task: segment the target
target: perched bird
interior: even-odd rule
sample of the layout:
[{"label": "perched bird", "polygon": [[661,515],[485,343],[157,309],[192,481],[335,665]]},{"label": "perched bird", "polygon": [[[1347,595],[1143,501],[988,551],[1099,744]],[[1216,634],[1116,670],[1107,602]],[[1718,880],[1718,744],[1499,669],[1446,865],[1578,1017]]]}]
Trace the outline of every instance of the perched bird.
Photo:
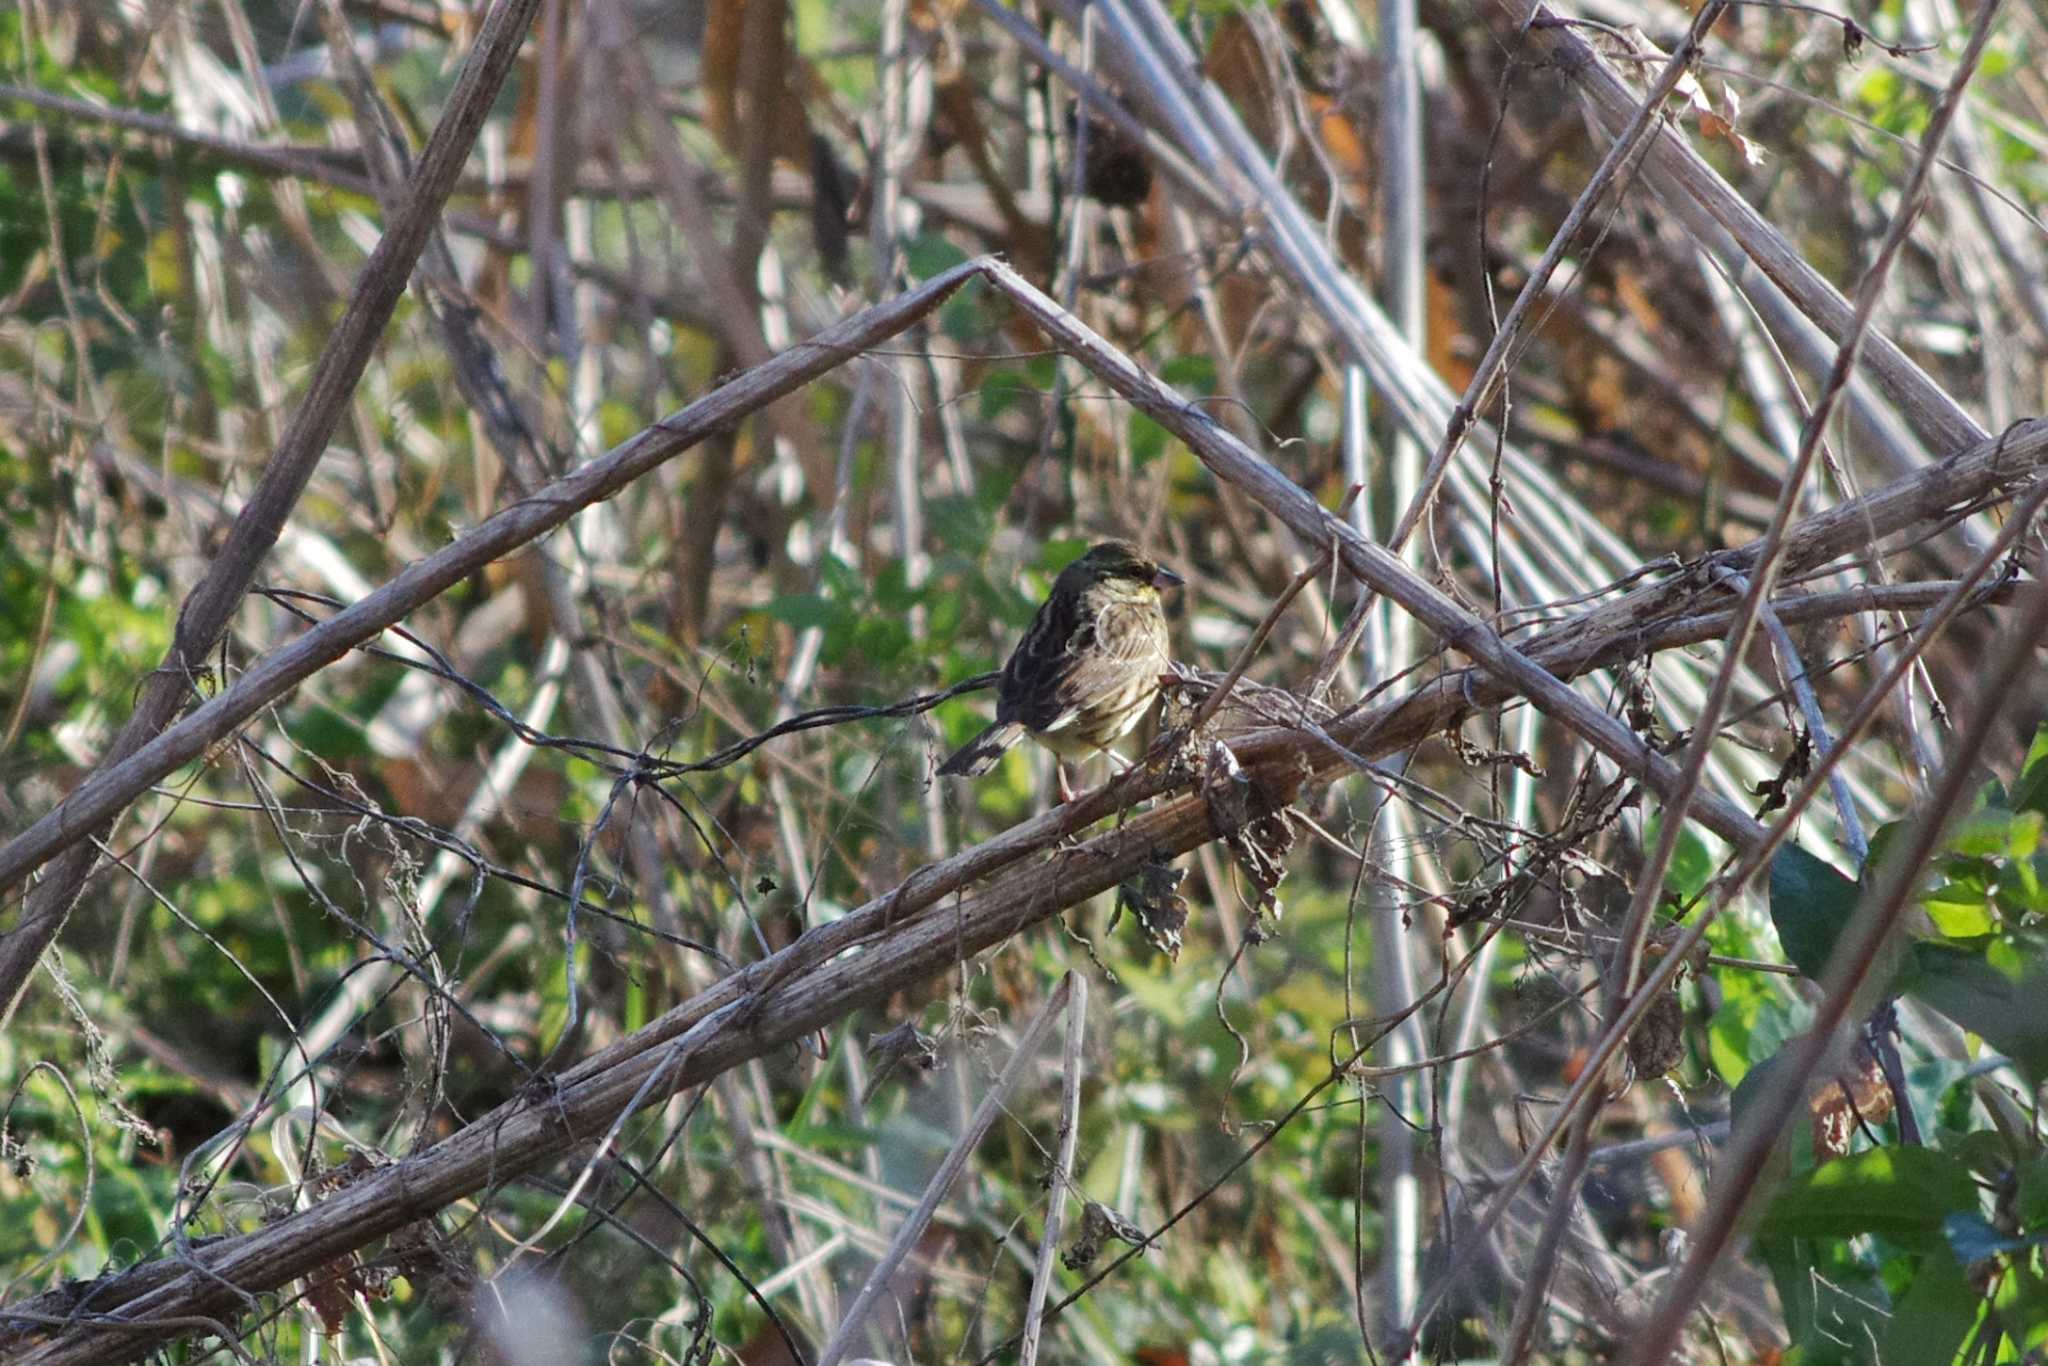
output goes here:
[{"label": "perched bird", "polygon": [[[962,777],[982,774],[1027,733],[1061,759],[1080,759],[1104,752],[1137,723],[1153,700],[1169,661],[1167,627],[1159,594],[1183,581],[1125,540],[1099,542],[1063,570],[1000,674],[996,722],[946,760],[937,772]],[[1072,799],[1064,770],[1055,764],[1061,801]]]}]

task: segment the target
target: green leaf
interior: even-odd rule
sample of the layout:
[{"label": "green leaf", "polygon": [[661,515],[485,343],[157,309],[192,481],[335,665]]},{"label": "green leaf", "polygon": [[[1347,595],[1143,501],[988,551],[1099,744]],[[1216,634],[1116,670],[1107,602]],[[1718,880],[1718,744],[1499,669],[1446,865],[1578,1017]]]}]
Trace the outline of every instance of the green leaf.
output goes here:
[{"label": "green leaf", "polygon": [[991,515],[976,499],[957,495],[931,498],[926,506],[928,531],[935,544],[966,553],[979,553],[993,538],[994,527]]},{"label": "green leaf", "polygon": [[1886,1328],[1891,1301],[1885,1285],[1876,1272],[1848,1254],[1847,1244],[1790,1238],[1758,1238],[1755,1247],[1771,1272],[1794,1351],[1787,1359],[1803,1366],[1867,1366],[1870,1346]]},{"label": "green leaf", "polygon": [[901,619],[880,618],[861,621],[853,630],[852,646],[864,663],[878,671],[899,664],[913,641],[908,625]]},{"label": "green leaf", "polygon": [[[1731,1144],[1743,1141],[1755,1126],[1755,1107],[1787,1065],[1791,1050],[1802,1034],[1785,1041],[1775,1052],[1748,1068],[1731,1096]],[[1793,1134],[1789,1125],[1780,1130],[1765,1161],[1765,1169],[1759,1180],[1759,1189],[1768,1190],[1792,1170]]]},{"label": "green leaf", "polygon": [[923,233],[913,239],[904,246],[904,264],[911,277],[919,281],[929,279],[967,260],[967,253],[954,242],[937,233]]},{"label": "green leaf", "polygon": [[2016,1259],[2010,1266],[2010,1274],[1995,1282],[1992,1294],[1992,1305],[2006,1331],[2022,1352],[2036,1350],[2048,1345],[2048,1282],[2029,1260]]},{"label": "green leaf", "polygon": [[1884,861],[1894,841],[1910,833],[1909,821],[1900,820],[1887,823],[1877,828],[1869,837],[1869,848],[1863,864],[1867,868],[1878,868],[1884,866]]},{"label": "green leaf", "polygon": [[2039,842],[2042,818],[2039,812],[2016,812],[1994,807],[1977,810],[1963,818],[1947,842],[1949,852],[1980,858],[2025,857],[2030,855]]},{"label": "green leaf", "polygon": [[1945,1363],[1954,1361],[1962,1342],[1978,1319],[1980,1297],[1970,1284],[1964,1265],[1947,1249],[1935,1249],[1921,1258],[1885,1332],[1878,1360],[1885,1362]]},{"label": "green leaf", "polygon": [[1772,1057],[1789,1038],[1805,1029],[1811,1011],[1782,988],[1783,979],[1773,974],[1725,974],[1721,1004],[1708,1025],[1709,1056],[1719,1074],[1731,1087],[1742,1084],[1755,1067]]},{"label": "green leaf", "polygon": [[1859,899],[1861,888],[1831,865],[1795,845],[1787,844],[1773,857],[1769,879],[1770,913],[1787,958],[1809,978],[1819,978]]},{"label": "green leaf", "polygon": [[2048,1157],[2036,1156],[2019,1164],[2016,1169],[2018,1192],[2016,1203],[2016,1213],[2023,1227],[2048,1229]]},{"label": "green leaf", "polygon": [[1041,548],[1040,564],[1048,575],[1055,575],[1069,564],[1081,557],[1089,547],[1089,541],[1081,538],[1057,538],[1047,540]]},{"label": "green leaf", "polygon": [[1945,1246],[1944,1224],[1949,1214],[1977,1212],[1978,1192],[1967,1168],[1948,1154],[1921,1147],[1884,1147],[1842,1157],[1787,1181],[1768,1204],[1758,1224],[1759,1237],[1847,1238],[1866,1233],[1879,1234],[1903,1246],[1921,1248]]},{"label": "green leaf", "polygon": [[1170,435],[1156,422],[1141,413],[1132,413],[1128,425],[1128,438],[1133,461],[1140,468],[1147,466],[1165,452]]},{"label": "green leaf", "polygon": [[1188,353],[1170,359],[1158,371],[1162,382],[1182,392],[1205,396],[1214,395],[1217,386],[1215,362],[1209,356],[1197,353]]},{"label": "green leaf", "polygon": [[2014,859],[1999,866],[1997,870],[1995,900],[1998,907],[2009,918],[2016,921],[2028,915],[2039,915],[2048,910],[2048,895],[2044,895],[2042,856],[2037,854],[2030,857]]},{"label": "green leaf", "polygon": [[1909,993],[1978,1035],[2010,1059],[2037,1086],[2048,1074],[2048,933],[2022,932],[1964,942],[1922,941],[1914,944]]},{"label": "green leaf", "polygon": [[1992,913],[1989,889],[1980,879],[1967,878],[1950,881],[1926,895],[1923,905],[1942,936],[1951,939],[1971,939],[1992,933],[1998,926]]},{"label": "green leaf", "polygon": [[1716,860],[1704,840],[1689,827],[1680,832],[1666,879],[1666,889],[1683,901],[1691,900],[1702,892],[1712,875]]},{"label": "green leaf", "polygon": [[792,594],[779,597],[765,607],[768,615],[800,630],[815,627],[829,630],[851,621],[852,613],[846,605],[817,594]]},{"label": "green leaf", "polygon": [[2048,725],[2037,729],[2022,769],[2022,775],[2015,783],[2011,796],[2011,804],[2015,810],[2048,814]]}]

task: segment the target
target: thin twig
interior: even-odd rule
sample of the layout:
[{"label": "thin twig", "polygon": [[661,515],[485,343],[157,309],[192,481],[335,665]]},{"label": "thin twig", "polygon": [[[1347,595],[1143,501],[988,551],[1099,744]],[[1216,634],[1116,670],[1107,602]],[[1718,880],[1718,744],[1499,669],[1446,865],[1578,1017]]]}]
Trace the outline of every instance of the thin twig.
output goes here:
[{"label": "thin twig", "polygon": [[[1529,314],[1543,298],[1550,279],[1608,190],[1654,127],[1668,97],[1686,73],[1703,38],[1726,7],[1728,0],[1710,0],[1698,10],[1687,32],[1636,107],[1632,117],[1583,188],[1494,335],[1425,470],[1419,489],[1396,523],[1388,544],[1398,550],[1412,533],[1441,486],[1446,471],[1478,414],[1489,404],[1505,378],[1510,350],[1519,339]],[[1539,9],[1525,22],[1532,28],[1539,24],[1543,12]]]},{"label": "thin twig", "polygon": [[[1622,1015],[1636,986],[1643,947],[1688,808],[1696,796],[1759,611],[1776,584],[1786,532],[1829,419],[1846,390],[1889,271],[1921,207],[1921,195],[1949,121],[1980,55],[2000,0],[1989,0],[1941,107],[1930,121],[1921,152],[1885,239],[1859,285],[1854,312],[1832,368],[1802,428],[1800,444],[1784,482],[1724,649],[1724,656],[1687,745],[1676,790],[1667,794],[1655,845],[1636,878],[1636,886],[1619,931],[1620,942],[1609,970],[1605,1016],[1610,1025]],[[1565,1226],[1576,1205],[1590,1147],[1594,1108],[1589,1095],[1572,1120],[1571,1138],[1517,1309],[1505,1360],[1516,1364],[1525,1357],[1547,1296]],[[1421,1328],[1419,1314],[1409,1336]]]},{"label": "thin twig", "polygon": [[[1816,763],[1804,786],[1779,814],[1761,844],[1745,852],[1735,869],[1715,885],[1712,896],[1646,979],[1622,1013],[1588,1051],[1583,1070],[1557,1108],[1546,1130],[1529,1146],[1522,1161],[1468,1231],[1466,1247],[1455,1252],[1438,1285],[1415,1316],[1414,1325],[1425,1324],[1441,1298],[1478,1259],[1490,1233],[1564,1127],[1578,1111],[1652,1000],[1668,985],[1724,909],[1763,868],[1796,827],[1799,816],[1822,789],[1830,773],[1880,711],[1890,691],[1970,597],[1979,581],[2029,527],[2048,496],[2048,481],[2043,481],[2008,521],[1999,538],[1952,587],[1864,697],[1828,752]],[[1393,1344],[1397,1356],[1406,1342]]]},{"label": "thin twig", "polygon": [[1088,985],[1088,978],[1070,973],[1066,979],[1072,983],[1064,1043],[1062,1112],[1055,1163],[1050,1175],[1048,1205],[1026,1312],[1019,1359],[1021,1366],[1034,1366],[1038,1354],[1044,1306],[1051,1285],[1069,1187],[1073,1185],[1073,1171],[1078,1139]]},{"label": "thin twig", "polygon": [[[1812,744],[1821,751],[1831,747],[1826,719],[1806,667],[1791,636],[1767,600],[1759,599],[1756,614],[1771,641],[1782,672],[1792,693]],[[1839,773],[1829,777],[1843,842],[1859,866],[1868,855],[1868,843],[1847,782]],[[1751,584],[1745,576],[1726,570],[1720,576],[1736,594],[1747,595]]]},{"label": "thin twig", "polygon": [[[1853,314],[1852,304],[1794,249],[1783,233],[1719,175],[1685,138],[1662,138],[1649,145],[1643,167],[1646,183],[1675,208],[1696,207],[1718,224],[1807,317],[1837,339],[1847,336]],[[1528,32],[1544,57],[1588,98],[1611,127],[1640,107],[1638,94],[1582,36],[1557,19],[1544,0],[1496,0],[1519,30]],[[1985,430],[1889,338],[1871,336],[1866,360],[1871,374],[1920,432],[1931,439],[1943,455],[1984,439]],[[1537,25],[1539,15],[1551,21]]]},{"label": "thin twig", "polygon": [[1639,1366],[1665,1362],[1753,1200],[1784,1125],[1805,1096],[1808,1085],[1843,1042],[1841,1028],[1899,928],[1908,905],[1915,899],[1922,875],[1978,782],[1977,760],[2014,703],[2027,696],[2020,686],[2032,673],[2038,643],[2048,628],[2048,581],[2038,581],[2007,634],[2006,646],[1982,678],[1974,716],[1958,739],[1934,792],[1906,828],[1905,838],[1885,856],[1831,955],[1823,982],[1824,995],[1809,1032],[1801,1036],[1757,1098],[1719,1166],[1708,1211],[1693,1233],[1691,1250],[1650,1322],[1642,1330],[1629,1360]]},{"label": "thin twig", "polygon": [[[109,1362],[149,1349],[136,1321],[238,1304],[229,1287],[274,1287],[482,1186],[557,1159],[565,1137],[602,1134],[658,1067],[668,1088],[694,1085],[976,953],[1131,875],[1143,862],[1176,855],[1218,837],[1215,817],[1199,794],[1165,802],[1049,861],[1026,860],[1115,811],[1170,790],[1183,779],[1161,773],[1032,818],[991,840],[925,869],[840,920],[815,927],[774,956],[711,985],[657,1021],[570,1069],[551,1098],[520,1097],[393,1168],[378,1171],[315,1207],[190,1253],[197,1267],[155,1263],[101,1283],[66,1304],[115,1320],[84,1320],[28,1360]],[[2048,452],[2048,423],[2037,423],[1803,522],[1792,534],[1786,564],[1804,566],[1987,498],[2035,472]],[[1601,663],[1652,652],[1708,621],[1725,631],[1727,613],[1686,614],[1703,576],[1643,589],[1523,640],[1524,650],[1549,669],[1573,675]],[[1452,673],[1344,719],[1330,733],[1361,755],[1394,753],[1472,708],[1512,695],[1513,682],[1469,670]],[[1333,773],[1349,762],[1291,726],[1233,740],[1243,760],[1283,780],[1256,801],[1286,801],[1308,756],[1312,773]],[[743,375],[687,411],[690,418],[627,443],[630,449],[664,435],[685,439],[703,423],[741,412],[762,375]],[[1165,391],[1139,388],[1140,397],[1198,440],[1223,474],[1256,484],[1266,476],[1243,455],[1217,446]],[[749,1028],[721,1030],[682,1066],[663,1066],[666,1043],[750,995]],[[890,309],[930,305],[979,267],[970,264],[854,321],[883,331],[904,321]],[[786,356],[770,367],[781,393],[844,356]],[[596,491],[571,479],[549,489],[547,498],[597,497],[633,475],[612,465]],[[1127,382],[1133,366],[1087,333],[1083,353]],[[1325,512],[1292,489],[1304,526],[1326,545]],[[969,884],[999,873],[980,893],[952,900],[944,917],[917,914]],[[1944,600],[1956,609],[1975,597],[1973,578],[1955,585]],[[1856,593],[1807,598],[1856,611]],[[1588,1086],[1619,1041],[1616,1035],[1581,1080]],[[251,671],[277,685],[272,655]],[[1672,970],[1692,945],[1682,942],[1660,970]],[[1715,558],[1731,566],[1749,563],[1740,549]],[[1785,619],[1805,619],[1795,598],[1784,603]],[[1361,561],[1348,537],[1341,546],[1348,566]],[[818,339],[845,342],[852,322]],[[391,588],[410,592],[419,582],[403,575]],[[527,528],[544,523],[522,503]],[[219,717],[207,704],[191,720]],[[1856,738],[1846,727],[1837,750]]]},{"label": "thin twig", "polygon": [[62,803],[0,848],[0,891],[84,837],[166,774],[199,757],[268,704],[343,654],[387,628],[475,570],[562,524],[581,508],[613,494],[644,473],[907,326],[977,273],[979,262],[968,262],[933,277],[907,293],[864,310],[723,385],[609,452],[494,515],[433,554],[415,562],[371,595],[253,664],[234,684],[116,763],[104,763]]},{"label": "thin twig", "polygon": [[1075,974],[1068,972],[1022,1034],[1008,1063],[979,1103],[968,1124],[928,1182],[922,1197],[900,1226],[887,1251],[877,1263],[817,1361],[816,1366],[837,1366],[900,1262],[924,1232],[933,1215],[1029,1067],[1035,1062],[1039,1046],[1074,990]]},{"label": "thin twig", "polygon": [[5,1026],[37,961],[68,917],[96,860],[86,838],[119,813],[154,777],[136,785],[103,783],[148,749],[190,697],[198,675],[314,472],[386,325],[524,38],[540,0],[501,0],[485,18],[446,107],[417,165],[404,200],[368,261],[314,368],[305,397],[203,578],[183,602],[171,649],[145,685],[134,711],[79,792],[102,780],[102,792],[127,791],[87,816],[68,802],[36,824],[61,837],[0,878],[2,892],[28,871],[67,847],[72,853],[36,890],[20,922],[0,940],[0,1028]]},{"label": "thin twig", "polygon": [[[1197,406],[1191,405],[998,260],[986,265],[985,277],[1028,314],[1047,335],[1088,362],[1090,368],[1140,410],[1181,439],[1221,479],[1241,488],[1310,543],[1335,544],[1348,571],[1402,606],[1443,640],[1513,686],[1661,796],[1675,788],[1679,770],[1621,723],[1593,705],[1504,641],[1492,628],[1380,546],[1363,538],[1346,520],[1334,516]],[[1732,804],[1715,796],[1700,798],[1701,821],[1739,847],[1762,835],[1762,828]]]},{"label": "thin twig", "polygon": [[[1277,597],[1238,655],[1226,676],[1204,699],[1185,727],[1187,734],[1196,737],[1227,700],[1287,608],[1303,589],[1329,569],[1335,554],[1335,545],[1334,540],[1295,576]],[[1347,517],[1364,485],[1354,483],[1347,491],[1335,515],[1340,519]]]}]

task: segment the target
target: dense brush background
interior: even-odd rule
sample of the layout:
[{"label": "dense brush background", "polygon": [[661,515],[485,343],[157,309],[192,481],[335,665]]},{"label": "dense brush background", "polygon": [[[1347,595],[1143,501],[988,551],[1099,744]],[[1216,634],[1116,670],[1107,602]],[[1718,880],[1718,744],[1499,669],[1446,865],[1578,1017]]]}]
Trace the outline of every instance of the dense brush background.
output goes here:
[{"label": "dense brush background", "polygon": [[[1103,534],[1135,538],[1189,580],[1170,605],[1176,659],[1224,671],[1316,550],[974,285],[926,322],[682,456],[412,614],[385,654],[352,653],[128,811],[73,919],[0,1040],[0,1305],[282,1216],[451,1133],[756,958],[1046,807],[1052,773],[1028,746],[972,784],[933,779],[935,763],[987,721],[991,693],[775,739],[734,765],[642,788],[536,732],[692,760],[809,707],[899,702],[997,668],[1061,566]],[[1130,33],[1079,6],[918,0],[547,0],[397,316],[199,694],[529,491],[851,310],[991,251],[1233,431],[1314,498],[1384,539],[1506,310],[1611,142],[1547,47],[1492,0],[1393,5],[1174,3],[1167,24],[1317,232],[1313,259],[1383,304],[1389,360],[1363,366],[1332,318],[1345,303],[1283,258],[1244,184],[1194,148],[1129,63]],[[1499,1355],[1551,1200],[1541,1176],[1481,1235],[1471,1221],[1552,1115],[1600,1025],[1600,970],[1658,810],[1569,730],[1514,704],[1307,793],[1277,889],[1216,843],[1179,861],[1190,916],[1176,960],[1106,895],[709,1084],[641,1108],[606,1154],[580,1143],[317,1278],[245,1302],[241,1348],[264,1361],[789,1360],[785,1330],[811,1359],[1063,972],[1090,977],[1069,1231],[1090,1199],[1161,1238],[1046,1327],[1047,1361],[1344,1362],[1382,1354],[1455,1258],[1465,1259],[1418,1349],[1430,1361]],[[176,613],[262,469],[469,47],[478,17],[454,0],[21,0],[0,18],[0,830],[25,827],[86,775],[168,647]],[[1512,448],[1474,439],[1405,552],[1415,569],[1512,637],[1763,529],[1834,348],[1629,169],[1595,211],[1511,352],[1508,396],[1483,412]],[[1980,11],[1966,0],[1857,0],[1844,12],[1744,4],[1719,21],[1656,137],[1688,141],[1821,275],[1852,295],[1895,213],[1924,128]],[[1802,1028],[1818,990],[1789,973],[1759,888],[1734,902],[1663,1020],[1669,1073],[1612,1090],[1527,1360],[1607,1360],[1654,1305],[1703,1210],[1737,1082]],[[2048,382],[2048,11],[2018,2],[2001,14],[1875,321],[1986,432],[2043,410]],[[921,1363],[1002,1357],[1021,1324],[1054,1166],[1063,1073],[1057,1028],[882,1299],[854,1353]],[[1843,765],[1847,796],[1873,829],[1926,793],[2007,608],[1966,614]],[[1732,1251],[1682,1349],[1696,1360],[1870,1360],[1861,1327],[1832,1335],[1785,1303],[1784,1267]],[[1812,758],[1808,729],[1760,632],[1714,746],[1707,786],[1757,811]],[[1797,501],[1801,515],[1878,487],[1961,448],[1859,379]],[[1723,655],[1708,643],[1585,677],[1580,694],[1674,754]],[[1948,579],[1997,531],[1996,513],[1930,522],[1804,576],[1806,589]],[[2038,1252],[2005,1248],[1948,1350],[2011,1361],[2048,1331]],[[1909,618],[1874,612],[1791,627],[1824,715],[1844,716]],[[1246,678],[1276,688],[1307,681],[1360,597],[1355,580],[1321,573],[1286,607]],[[1908,1024],[1904,1072],[1924,1130],[1993,1131],[1963,1043]],[[1464,660],[1382,602],[1331,699],[1417,684]],[[1691,20],[1683,4],[1583,0],[1580,35],[1645,84]],[[1931,1254],[1845,1238],[1814,1275],[1884,1314]],[[1987,758],[2010,781],[2044,709],[2035,688],[2014,691]],[[1681,901],[1705,887],[1727,846],[1689,829],[1664,882]],[[1801,819],[1803,847],[1852,870],[1857,847],[1828,799]],[[2014,1162],[2039,1152],[2039,1114],[2015,1086],[2019,1116]],[[1076,113],[1081,71],[1128,117]],[[1300,1100],[1378,1032],[1363,1073]],[[1896,1142],[1887,1101],[1845,1146]],[[2024,829],[1995,851],[2033,869]],[[929,1053],[876,1041],[909,1023]],[[210,1359],[203,1332],[167,1359]]]}]

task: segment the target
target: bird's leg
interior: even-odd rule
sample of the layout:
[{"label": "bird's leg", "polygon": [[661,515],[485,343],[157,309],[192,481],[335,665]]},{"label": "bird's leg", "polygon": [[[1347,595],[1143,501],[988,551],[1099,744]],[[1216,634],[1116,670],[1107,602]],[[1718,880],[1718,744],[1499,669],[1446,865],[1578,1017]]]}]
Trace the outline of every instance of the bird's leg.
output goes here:
[{"label": "bird's leg", "polygon": [[1076,796],[1069,785],[1063,762],[1055,757],[1055,766],[1056,785],[1059,804],[1064,805],[1073,801]]}]

